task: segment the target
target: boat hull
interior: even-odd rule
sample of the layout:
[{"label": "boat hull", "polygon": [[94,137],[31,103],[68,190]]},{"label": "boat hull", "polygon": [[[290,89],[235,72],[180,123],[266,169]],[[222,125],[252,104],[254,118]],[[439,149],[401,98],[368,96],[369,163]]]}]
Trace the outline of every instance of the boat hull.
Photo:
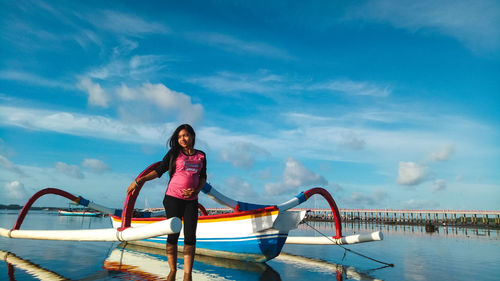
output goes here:
[{"label": "boat hull", "polygon": [[[198,221],[197,232],[196,253],[202,255],[246,261],[259,262],[264,262],[273,258],[279,255],[288,236],[288,231],[295,228],[304,216],[302,214],[294,215],[289,212],[284,212],[284,214],[279,214],[278,208],[263,208],[263,209],[248,211],[244,212],[210,216],[200,216]],[[138,245],[155,248],[165,248],[167,236],[161,236],[148,239],[129,242]],[[132,227],[137,227],[165,218],[148,218],[146,219],[132,219]],[[111,219],[115,228],[119,227],[121,223],[121,219],[113,216]],[[183,231],[181,229],[179,241],[180,252],[184,244]]]}]

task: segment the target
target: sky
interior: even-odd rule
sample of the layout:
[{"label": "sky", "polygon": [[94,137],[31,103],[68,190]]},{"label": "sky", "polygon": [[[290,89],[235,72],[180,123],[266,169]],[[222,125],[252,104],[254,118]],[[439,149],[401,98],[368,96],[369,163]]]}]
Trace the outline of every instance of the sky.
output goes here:
[{"label": "sky", "polygon": [[[237,200],[262,204],[279,204],[313,187],[323,187],[330,192],[340,208],[491,210],[500,210],[500,2],[492,0],[422,1],[147,1],[0,1],[0,204],[24,204],[31,195],[44,188],[56,187],[109,207],[122,208],[127,186],[147,166],[162,159],[166,152],[168,139],[178,125],[189,122],[196,130],[196,148],[206,152],[208,181],[221,192]],[[166,175],[145,184],[135,207],[160,207],[168,179]],[[66,206],[67,200],[50,195],[35,204],[42,206]],[[316,194],[305,207],[326,207],[325,201]],[[206,195],[200,195],[200,202],[207,207],[218,207]]]}]

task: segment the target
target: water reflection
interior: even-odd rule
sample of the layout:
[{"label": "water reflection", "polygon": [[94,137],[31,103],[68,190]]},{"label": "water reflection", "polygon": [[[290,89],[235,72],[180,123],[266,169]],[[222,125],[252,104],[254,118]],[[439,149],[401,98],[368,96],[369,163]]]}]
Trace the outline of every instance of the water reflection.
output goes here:
[{"label": "water reflection", "polygon": [[[168,273],[168,265],[164,250],[127,244],[122,244],[115,248],[104,263],[104,268],[109,271],[116,271],[123,272],[140,279],[149,278],[146,280],[164,280]],[[279,273],[266,263],[259,263],[245,262],[234,260],[209,257],[197,255],[193,272],[193,280],[265,280],[267,281],[282,280]],[[360,271],[353,267],[340,265],[317,259],[308,258],[295,255],[282,253],[275,261],[298,268],[306,268],[311,271],[322,272],[335,276],[337,280],[355,280],[379,280],[372,277],[367,273]],[[178,271],[178,275],[182,276],[182,259],[179,259],[180,267]]]},{"label": "water reflection", "polygon": [[[408,225],[386,224],[355,222],[351,222],[347,223],[343,223],[342,226],[343,234],[348,235],[352,233],[370,232],[377,231],[382,231],[384,235],[389,234],[408,234],[420,236],[423,235],[436,235],[444,237],[470,238],[472,237],[480,239],[482,237],[486,237],[490,238],[493,237],[500,238],[500,232],[498,229],[484,228],[478,228],[464,227],[440,225],[436,225],[436,231],[431,233],[427,233],[424,225]],[[311,221],[307,221],[307,223],[299,225],[299,230],[311,230],[311,226],[322,232],[333,233],[334,225],[332,222]]]},{"label": "water reflection", "polygon": [[[103,267],[107,272],[97,272],[80,280],[82,280],[158,280],[165,280],[169,270],[168,263],[164,251],[157,249],[121,244],[111,251],[111,252],[104,262]],[[209,281],[230,280],[263,280],[276,281],[281,280],[280,275],[268,265],[264,263],[255,263],[215,258],[211,258],[197,255],[195,268],[193,270],[193,280],[205,280]],[[7,274],[10,281],[16,280],[15,273],[17,269],[26,273],[39,280],[71,280],[58,273],[47,269],[28,260],[21,258],[10,252],[0,251],[0,260],[6,261],[7,267]],[[182,265],[182,258],[179,259],[180,267],[178,271],[178,278],[182,279],[183,274]]]},{"label": "water reflection", "polygon": [[15,277],[15,267],[28,273],[34,277],[40,280],[69,280],[55,272],[45,269],[34,263],[28,260],[23,259],[19,257],[12,253],[3,251],[0,250],[0,260],[6,261],[7,267],[7,274],[10,281],[16,280]]},{"label": "water reflection", "polygon": [[344,280],[344,276],[348,280],[373,281],[380,280],[382,279],[377,279],[369,275],[369,273],[380,269],[386,268],[387,266],[382,267],[363,272],[351,266],[347,266],[333,263],[318,259],[311,258],[284,253],[282,253],[274,260],[294,265],[294,266],[301,268],[304,268],[310,271],[322,272],[327,273],[334,273],[336,277],[336,280]]},{"label": "water reflection", "polygon": [[[104,263],[104,268],[109,271],[127,273],[132,279],[149,280],[166,280],[169,270],[167,259],[164,250],[127,244],[121,244],[115,249],[114,249]],[[209,257],[197,255],[195,261],[195,265],[193,269],[193,280],[268,280],[273,281],[281,280],[280,276],[275,270],[265,263],[256,263]],[[183,277],[183,262],[182,255],[179,255],[179,267],[177,276]]]},{"label": "water reflection", "polygon": [[[103,263],[103,270],[93,273],[79,280],[115,280],[119,279],[134,280],[165,280],[169,270],[167,259],[163,250],[138,246],[122,243],[113,249]],[[282,280],[280,274],[266,263],[256,263],[208,257],[197,255],[193,272],[193,280],[258,280],[275,281]],[[337,280],[379,280],[372,277],[367,273],[348,266],[339,265],[321,260],[283,253],[275,259],[279,263],[297,268],[307,268],[307,270],[326,273],[330,276],[335,276]],[[45,268],[31,261],[21,258],[10,252],[0,251],[0,260],[6,261],[8,280],[16,280],[16,269],[22,271],[39,280],[71,280],[61,274]],[[183,278],[183,261],[180,257],[179,262],[178,278]]]}]

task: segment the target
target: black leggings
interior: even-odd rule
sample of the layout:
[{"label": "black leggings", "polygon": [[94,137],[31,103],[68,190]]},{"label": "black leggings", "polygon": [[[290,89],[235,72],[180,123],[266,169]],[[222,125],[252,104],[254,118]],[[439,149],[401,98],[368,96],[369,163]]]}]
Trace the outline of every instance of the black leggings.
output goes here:
[{"label": "black leggings", "polygon": [[[195,245],[196,241],[196,232],[198,216],[198,200],[185,200],[174,197],[167,195],[165,195],[163,202],[167,218],[177,217],[183,219],[184,233],[184,245]],[[177,245],[180,233],[168,235],[167,242],[171,244]]]}]

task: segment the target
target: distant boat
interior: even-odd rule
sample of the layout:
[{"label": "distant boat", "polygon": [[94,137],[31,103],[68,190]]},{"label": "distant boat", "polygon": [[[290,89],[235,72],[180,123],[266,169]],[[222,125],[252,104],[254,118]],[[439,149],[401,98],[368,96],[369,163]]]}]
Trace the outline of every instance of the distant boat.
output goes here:
[{"label": "distant boat", "polygon": [[71,206],[74,205],[78,206],[78,204],[72,203],[70,203],[68,210],[60,210],[58,211],[58,215],[65,216],[90,216],[92,217],[103,216],[103,213],[86,208],[77,207],[77,208]]},{"label": "distant boat", "polygon": [[96,212],[88,210],[81,210],[79,211],[75,210],[69,211],[59,210],[58,213],[58,215],[65,216],[92,216],[94,217],[103,215],[104,214],[100,212]]}]

